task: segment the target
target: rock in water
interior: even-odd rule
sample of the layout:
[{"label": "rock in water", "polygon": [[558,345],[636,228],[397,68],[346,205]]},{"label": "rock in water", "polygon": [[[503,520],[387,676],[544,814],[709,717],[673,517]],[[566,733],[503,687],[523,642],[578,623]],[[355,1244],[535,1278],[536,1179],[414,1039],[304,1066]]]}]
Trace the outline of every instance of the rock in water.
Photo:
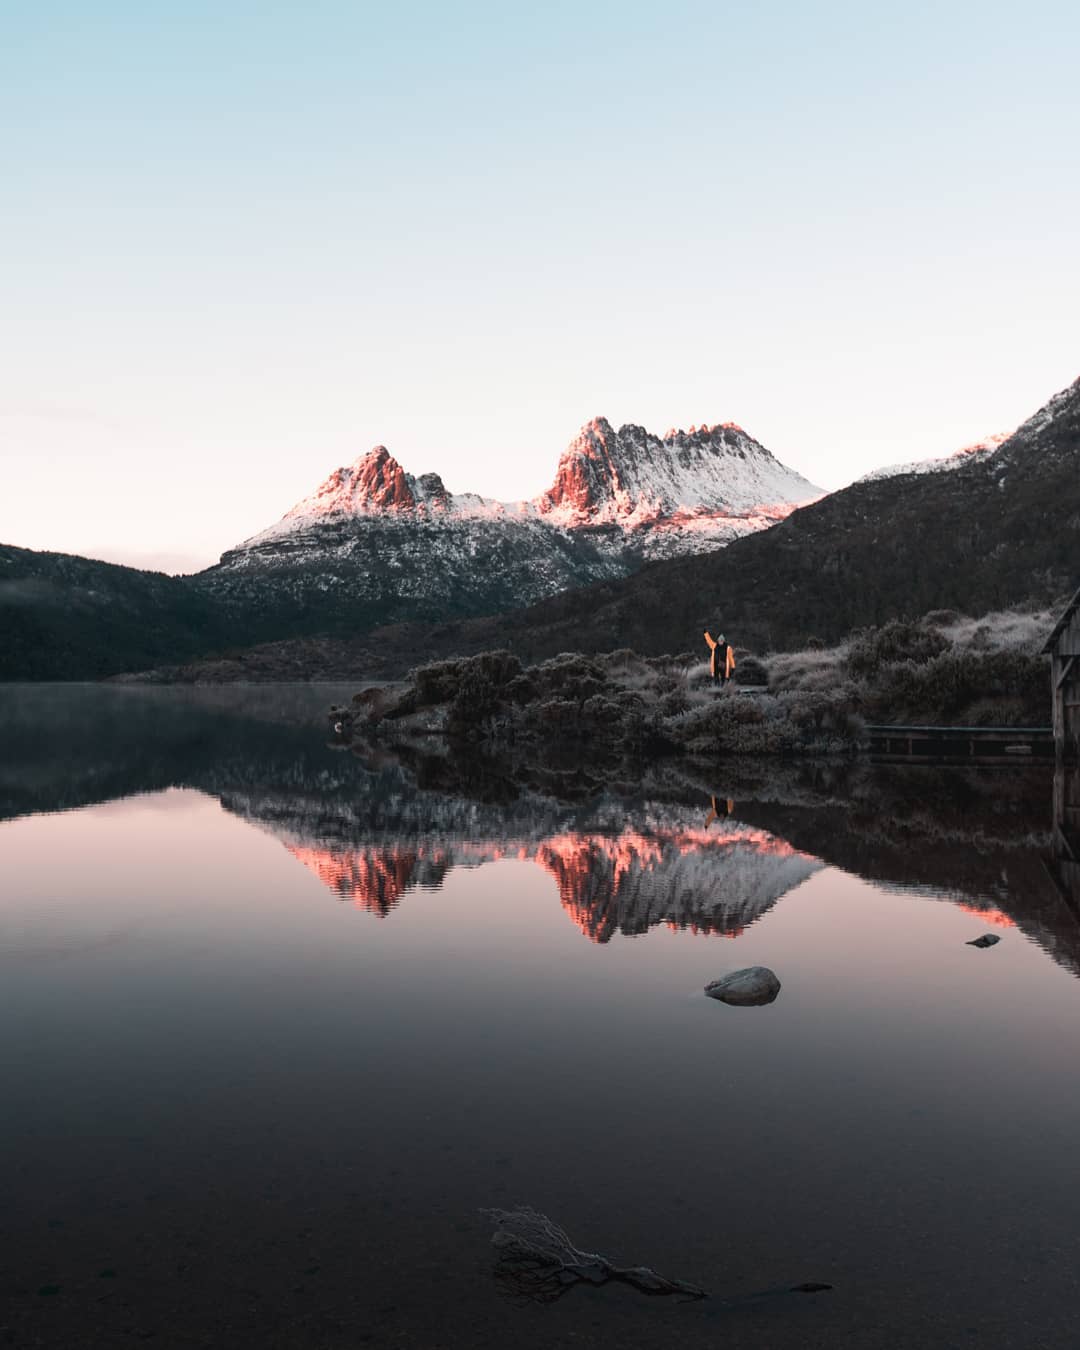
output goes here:
[{"label": "rock in water", "polygon": [[707,985],[704,991],[708,996],[735,1006],[757,1006],[773,1002],[780,992],[781,984],[774,972],[766,967],[755,966],[734,971]]},{"label": "rock in water", "polygon": [[981,948],[993,946],[1001,940],[997,934],[984,934],[978,938],[968,941],[966,945],[970,945]]}]

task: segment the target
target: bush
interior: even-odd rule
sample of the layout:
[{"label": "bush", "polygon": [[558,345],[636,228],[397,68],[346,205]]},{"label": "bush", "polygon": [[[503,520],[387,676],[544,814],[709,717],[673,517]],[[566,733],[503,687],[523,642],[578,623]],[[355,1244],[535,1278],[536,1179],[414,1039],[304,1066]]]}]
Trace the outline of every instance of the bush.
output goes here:
[{"label": "bush", "polygon": [[583,700],[603,691],[608,686],[608,677],[599,660],[579,653],[564,653],[528,670],[527,675],[537,695],[555,698]]},{"label": "bush", "polygon": [[[885,670],[868,697],[869,706],[879,715],[895,721],[966,724],[971,717],[986,718],[980,725],[1017,724],[1045,724],[1049,715],[1047,661],[1039,654],[1017,650],[992,652],[981,650],[952,648],[925,662],[904,661]],[[996,707],[995,716],[1006,716],[1004,723],[991,722],[991,708]]]},{"label": "bush", "polygon": [[735,694],[720,694],[706,705],[668,722],[667,731],[676,741],[694,754],[763,755],[794,753],[851,752],[864,737],[863,723],[852,703],[856,695],[851,686],[840,686],[828,695],[801,691],[778,696],[766,695],[751,697]]},{"label": "bush", "polygon": [[846,660],[847,668],[852,675],[864,678],[873,678],[886,666],[903,661],[928,661],[950,646],[948,639],[936,629],[924,627],[917,623],[894,621],[881,627],[861,630],[852,636]]},{"label": "bush", "polygon": [[769,683],[768,670],[764,663],[754,655],[736,650],[736,678],[738,683],[745,686],[766,687]]},{"label": "bush", "polygon": [[456,694],[459,686],[463,664],[462,660],[450,660],[429,665],[412,671],[410,675],[418,706],[427,706],[440,703],[453,698]]},{"label": "bush", "polygon": [[497,650],[472,657],[435,663],[415,670],[411,675],[417,706],[424,707],[456,699],[464,683],[477,690],[483,687],[502,688],[522,672],[521,662],[516,656],[506,650]]}]

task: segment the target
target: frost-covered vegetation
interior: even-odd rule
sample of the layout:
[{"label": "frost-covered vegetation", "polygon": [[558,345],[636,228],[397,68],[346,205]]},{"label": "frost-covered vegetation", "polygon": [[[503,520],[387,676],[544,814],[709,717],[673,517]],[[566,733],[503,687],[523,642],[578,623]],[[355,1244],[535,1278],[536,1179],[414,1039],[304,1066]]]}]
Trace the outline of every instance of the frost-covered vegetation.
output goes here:
[{"label": "frost-covered vegetation", "polygon": [[771,655],[766,662],[772,692],[839,695],[869,721],[953,725],[1046,725],[1050,717],[1047,665],[1039,653],[1056,617],[1054,610],[1007,611],[974,619],[949,611],[935,611],[916,622],[895,622],[854,632],[845,642],[829,648],[817,643],[799,651]]},{"label": "frost-covered vegetation", "polygon": [[399,689],[358,694],[352,709],[338,712],[349,735],[361,724],[444,734],[460,742],[574,747],[593,752],[643,753],[667,750],[699,755],[830,754],[855,752],[865,741],[867,723],[890,722],[948,725],[1038,725],[1049,720],[1046,663],[1038,652],[1054,618],[1050,613],[1009,613],[974,621],[950,612],[936,612],[917,622],[897,622],[858,631],[842,644],[760,656],[737,649],[736,679],[727,687],[712,684],[707,665],[690,655],[643,658],[626,649],[592,657],[572,652],[526,668],[512,652],[497,651],[420,667]]}]

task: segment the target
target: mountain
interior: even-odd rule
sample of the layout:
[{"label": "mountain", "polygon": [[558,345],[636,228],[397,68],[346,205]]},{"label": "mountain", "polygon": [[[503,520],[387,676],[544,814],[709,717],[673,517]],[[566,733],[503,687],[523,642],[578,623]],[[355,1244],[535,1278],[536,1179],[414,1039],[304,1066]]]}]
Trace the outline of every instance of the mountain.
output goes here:
[{"label": "mountain", "polygon": [[[342,637],[338,673],[405,670],[426,660],[510,645],[526,661],[573,649],[591,651],[630,646],[645,654],[699,650],[703,627],[721,625],[736,644],[760,650],[839,640],[853,628],[948,607],[976,615],[1030,602],[1047,605],[1074,591],[1080,572],[1080,380],[1058,394],[999,445],[964,455],[950,472],[911,471],[859,482],[792,512],[790,503],[810,487],[735,427],[712,427],[656,438],[637,428],[591,422],[562,456],[553,486],[534,501],[508,505],[447,491],[436,475],[410,476],[381,448],[336,474],[280,521],[195,578],[177,579],[61,555],[0,548],[0,678],[93,678],[116,671],[167,665],[261,641],[271,643],[253,663],[234,661],[239,677],[317,677],[327,670],[334,642],[311,643],[313,633]],[[771,528],[761,506],[786,484],[789,497]],[[710,551],[666,557],[671,544]],[[219,679],[228,663],[216,662],[205,674]],[[718,550],[725,531],[744,534]]]},{"label": "mountain", "polygon": [[670,431],[662,438],[630,424],[615,431],[605,419],[598,417],[586,425],[561,457],[552,487],[531,504],[547,520],[574,531],[596,531],[605,526],[616,526],[618,532],[599,536],[616,549],[631,545],[645,558],[653,559],[700,551],[766,527],[789,515],[793,508],[820,497],[822,491],[778,462],[765,448],[734,423]]},{"label": "mountain", "polygon": [[582,585],[627,576],[648,560],[716,548],[773,524],[821,491],[776,460],[762,445],[733,424],[670,432],[662,439],[634,425],[615,430],[604,418],[589,422],[562,455],[552,487],[532,501],[501,503],[472,493],[452,494],[437,474],[411,475],[382,445],[335,472],[276,523],[223,555],[219,563],[191,580],[196,591],[234,610],[248,642],[321,633],[354,634],[377,625],[417,619],[433,622],[513,609]]},{"label": "mountain", "polygon": [[954,470],[973,460],[987,458],[1009,437],[1009,433],[996,433],[980,441],[964,447],[945,456],[884,467],[867,474],[857,481],[867,482],[914,473],[936,473]]},{"label": "mountain", "polygon": [[[1080,379],[1053,398],[990,453],[970,455],[950,473],[907,473],[853,484],[791,514],[769,530],[736,540],[719,552],[650,563],[634,575],[560,595],[515,612],[426,630],[425,649],[434,657],[509,646],[526,661],[542,659],[566,650],[600,651],[629,646],[646,655],[699,649],[703,657],[702,629],[717,624],[737,644],[757,650],[797,648],[813,638],[837,642],[855,628],[948,608],[976,615],[1028,603],[1051,604],[1074,591],[1080,574]],[[367,646],[390,668],[403,668],[413,629],[370,633]]]},{"label": "mountain", "polygon": [[178,578],[59,553],[40,552],[0,545],[0,679],[66,680],[91,679],[202,654],[228,642],[229,624],[219,605]]}]

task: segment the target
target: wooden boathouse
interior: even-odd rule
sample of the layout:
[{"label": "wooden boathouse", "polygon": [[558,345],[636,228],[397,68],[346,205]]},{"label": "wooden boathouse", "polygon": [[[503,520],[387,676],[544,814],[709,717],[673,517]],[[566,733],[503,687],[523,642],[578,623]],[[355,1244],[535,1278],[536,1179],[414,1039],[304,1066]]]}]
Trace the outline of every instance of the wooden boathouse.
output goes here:
[{"label": "wooden boathouse", "polygon": [[1053,731],[1056,757],[1059,762],[1074,761],[1080,758],[1080,590],[1078,590],[1059,619],[1042,650],[1051,657],[1051,688],[1053,704]]}]

